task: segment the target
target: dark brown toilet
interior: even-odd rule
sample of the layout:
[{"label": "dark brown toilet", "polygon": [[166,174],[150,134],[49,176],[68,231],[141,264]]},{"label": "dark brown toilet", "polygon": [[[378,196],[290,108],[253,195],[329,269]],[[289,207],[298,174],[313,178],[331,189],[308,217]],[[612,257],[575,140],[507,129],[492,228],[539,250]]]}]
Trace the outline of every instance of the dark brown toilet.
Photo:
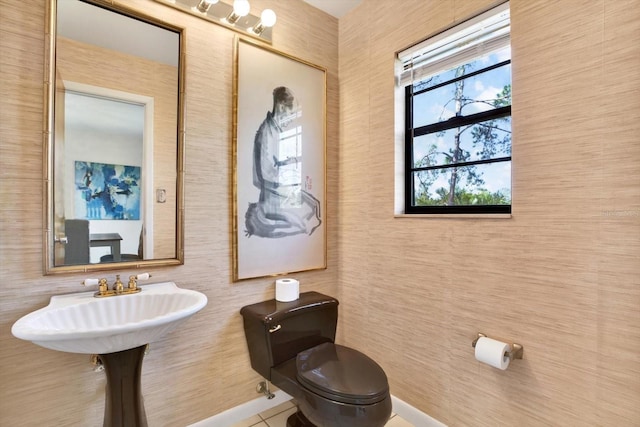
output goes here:
[{"label": "dark brown toilet", "polygon": [[383,427],[389,419],[392,407],[387,377],[379,365],[361,352],[334,343],[338,316],[338,301],[334,298],[315,292],[301,293],[298,300],[291,302],[279,302],[274,299],[243,307],[241,311],[244,321],[244,327],[253,369],[296,400],[299,411],[287,419],[287,427]]}]

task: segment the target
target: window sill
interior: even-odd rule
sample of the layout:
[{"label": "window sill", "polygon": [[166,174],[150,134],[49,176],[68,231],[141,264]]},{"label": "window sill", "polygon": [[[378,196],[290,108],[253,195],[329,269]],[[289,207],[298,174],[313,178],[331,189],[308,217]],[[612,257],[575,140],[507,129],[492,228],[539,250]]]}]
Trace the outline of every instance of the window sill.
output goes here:
[{"label": "window sill", "polygon": [[423,218],[440,219],[444,218],[449,219],[466,219],[470,218],[495,219],[510,219],[512,216],[512,214],[500,213],[502,214],[407,214],[402,213],[398,214],[394,214],[394,218]]}]

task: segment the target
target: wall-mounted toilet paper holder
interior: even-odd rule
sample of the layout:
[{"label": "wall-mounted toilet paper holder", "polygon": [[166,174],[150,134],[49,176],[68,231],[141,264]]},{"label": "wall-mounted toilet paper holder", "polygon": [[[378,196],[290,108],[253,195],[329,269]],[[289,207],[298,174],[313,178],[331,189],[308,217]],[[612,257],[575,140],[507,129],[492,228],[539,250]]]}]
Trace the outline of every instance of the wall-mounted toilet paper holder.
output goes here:
[{"label": "wall-mounted toilet paper holder", "polygon": [[[517,359],[523,359],[523,346],[519,344],[515,343],[510,343],[511,351],[505,352],[505,356],[512,360]],[[487,335],[482,333],[478,333],[476,339],[474,339],[472,343],[472,347],[475,348],[478,340],[483,337],[487,337]]]}]

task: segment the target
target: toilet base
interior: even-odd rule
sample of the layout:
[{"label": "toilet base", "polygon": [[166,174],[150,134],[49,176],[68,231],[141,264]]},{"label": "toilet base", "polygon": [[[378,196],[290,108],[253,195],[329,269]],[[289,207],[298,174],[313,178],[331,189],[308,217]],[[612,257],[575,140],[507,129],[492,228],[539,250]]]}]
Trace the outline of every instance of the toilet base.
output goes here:
[{"label": "toilet base", "polygon": [[286,427],[317,427],[309,421],[300,411],[298,411],[291,415],[287,420]]}]

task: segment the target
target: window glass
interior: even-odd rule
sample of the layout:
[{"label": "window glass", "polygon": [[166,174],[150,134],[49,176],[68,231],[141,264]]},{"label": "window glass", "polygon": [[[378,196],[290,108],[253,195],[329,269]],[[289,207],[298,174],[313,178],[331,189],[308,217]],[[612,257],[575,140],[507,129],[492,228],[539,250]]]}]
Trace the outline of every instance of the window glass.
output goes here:
[{"label": "window glass", "polygon": [[[420,82],[414,85],[414,95],[413,102],[414,114],[413,119],[415,127],[420,127],[432,123],[444,121],[456,115],[467,115],[496,108],[505,105],[510,105],[510,90],[506,100],[503,89],[511,84],[511,67],[508,63],[502,66],[450,83],[425,90],[418,90],[424,84]],[[473,69],[471,64],[465,64],[445,74],[458,73],[462,75]],[[439,79],[437,74],[434,79]]]},{"label": "window glass", "polygon": [[[433,54],[434,62],[429,62],[430,46],[428,41],[423,42],[417,54],[404,62],[402,76],[412,76],[406,80],[400,79],[405,89],[405,212],[413,213],[511,213],[511,207],[511,52],[508,35],[508,9],[501,7],[499,15],[489,16],[485,19],[499,21],[495,35],[483,25],[483,18],[471,21],[483,37],[482,41],[473,39],[475,32],[468,27],[462,30],[464,35],[457,38],[454,27],[452,34],[444,34],[439,41],[447,40],[446,50],[451,56]],[[457,45],[456,39],[466,41]]]},{"label": "window glass", "polygon": [[[511,162],[499,162],[497,163],[482,164],[463,167],[437,169],[414,172],[414,186],[415,190],[413,204],[417,206],[468,206],[491,205],[511,205]],[[450,191],[453,185],[454,191]]]},{"label": "window glass", "polygon": [[485,160],[511,156],[511,116],[488,121],[470,124],[465,126],[427,134],[413,139],[413,168],[456,164],[464,162]]}]

